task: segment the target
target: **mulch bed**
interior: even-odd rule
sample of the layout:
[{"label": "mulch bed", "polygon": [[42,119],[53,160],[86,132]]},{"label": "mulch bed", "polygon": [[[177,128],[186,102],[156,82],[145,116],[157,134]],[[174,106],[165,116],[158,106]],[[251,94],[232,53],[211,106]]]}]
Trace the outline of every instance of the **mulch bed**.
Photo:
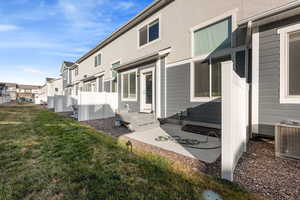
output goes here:
[{"label": "mulch bed", "polygon": [[275,200],[300,200],[300,160],[286,159],[275,157],[274,144],[274,140],[260,139],[255,139],[257,140],[250,141],[248,147],[248,152],[244,154],[239,161],[235,171],[234,178],[234,182],[238,183],[246,188],[251,192],[258,193]]}]

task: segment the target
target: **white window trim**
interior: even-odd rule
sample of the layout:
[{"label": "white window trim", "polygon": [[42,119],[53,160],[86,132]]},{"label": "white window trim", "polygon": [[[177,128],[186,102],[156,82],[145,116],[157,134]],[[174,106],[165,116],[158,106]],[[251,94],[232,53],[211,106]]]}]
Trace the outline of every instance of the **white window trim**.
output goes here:
[{"label": "white window trim", "polygon": [[[237,16],[238,8],[237,8],[235,9],[234,9],[224,13],[224,14],[218,16],[204,22],[195,26],[190,29],[191,41],[191,57],[195,57],[194,46],[194,32],[198,30],[206,27],[210,25],[226,19],[227,18],[231,17],[232,28],[232,32],[233,34],[236,30],[238,26],[237,23]],[[197,56],[201,59],[205,58],[214,52],[209,52],[208,54]],[[231,38],[231,47],[233,47],[234,43],[234,37],[232,33]],[[231,48],[227,48],[223,50],[227,50]]]},{"label": "white window trim", "polygon": [[209,94],[211,96],[207,97],[195,97],[195,62],[203,61],[205,60],[193,60],[190,65],[190,89],[191,87],[190,94],[190,101],[193,102],[207,102],[220,99],[221,97],[222,96],[217,97],[213,97],[212,94],[212,61],[211,63],[212,58],[210,58],[209,61],[209,91],[210,89]]},{"label": "white window trim", "polygon": [[[122,82],[121,87],[121,100],[126,102],[127,100],[127,102],[130,101],[137,101],[138,91],[137,85],[138,87],[137,80],[138,82],[137,78],[138,79],[137,73],[138,75],[138,70],[136,69],[135,69],[121,73],[121,84]],[[124,98],[123,87],[124,84],[123,75],[133,73],[131,72],[135,72],[136,74],[136,93],[135,98]],[[129,83],[130,84],[130,80]],[[130,85],[129,86],[130,89]]]},{"label": "white window trim", "polygon": [[[142,49],[150,45],[160,41],[162,38],[162,26],[161,15],[157,15],[159,16],[155,16],[151,18],[144,23],[139,26],[138,25],[137,32],[137,47],[138,49]],[[149,25],[156,20],[160,21],[159,22],[159,37],[156,39],[150,42],[149,41]],[[146,26],[147,26],[147,30],[148,38],[147,37],[148,42],[145,44],[141,46],[140,45],[140,29]]]},{"label": "white window trim", "polygon": [[289,41],[288,34],[295,31],[300,31],[300,23],[298,24],[297,24],[282,28],[278,30],[278,34],[280,34],[280,104],[300,104],[300,95],[289,95],[289,62],[288,58],[289,48]]}]

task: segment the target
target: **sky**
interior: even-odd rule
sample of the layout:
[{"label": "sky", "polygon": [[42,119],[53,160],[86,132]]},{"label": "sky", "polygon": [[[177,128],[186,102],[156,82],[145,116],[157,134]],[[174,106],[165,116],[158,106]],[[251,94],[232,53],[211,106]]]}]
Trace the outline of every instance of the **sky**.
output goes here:
[{"label": "sky", "polygon": [[134,16],[154,0],[0,0],[0,82],[13,82],[21,84],[36,84],[40,85],[45,84],[45,77],[58,77],[61,64],[64,60],[69,61],[75,61],[85,53],[94,47],[111,33]]}]

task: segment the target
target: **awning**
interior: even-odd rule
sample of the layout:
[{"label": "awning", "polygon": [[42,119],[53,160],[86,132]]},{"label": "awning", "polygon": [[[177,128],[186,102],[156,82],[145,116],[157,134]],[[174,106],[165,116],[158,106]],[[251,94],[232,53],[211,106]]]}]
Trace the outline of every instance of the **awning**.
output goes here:
[{"label": "awning", "polygon": [[84,82],[86,82],[94,80],[98,77],[93,76],[89,76],[91,77],[88,77],[84,79],[81,80]]},{"label": "awning", "polygon": [[118,71],[124,70],[128,68],[135,67],[135,66],[143,64],[148,62],[155,61],[159,58],[159,53],[153,53],[153,54],[142,57],[134,60],[127,63],[122,64],[118,67],[113,70]]}]

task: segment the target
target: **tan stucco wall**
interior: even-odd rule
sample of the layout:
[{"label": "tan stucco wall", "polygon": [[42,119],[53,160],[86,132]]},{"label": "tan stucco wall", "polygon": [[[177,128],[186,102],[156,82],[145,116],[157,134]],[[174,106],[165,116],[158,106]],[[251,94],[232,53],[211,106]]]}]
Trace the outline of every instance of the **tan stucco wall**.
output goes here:
[{"label": "tan stucco wall", "polygon": [[[112,63],[121,59],[121,63],[125,63],[168,47],[172,47],[172,51],[168,57],[167,62],[172,63],[182,60],[187,59],[191,57],[191,36],[190,29],[195,26],[215,17],[219,16],[230,10],[237,9],[237,21],[287,3],[293,1],[289,0],[231,0],[227,1],[221,0],[176,0],[170,4],[132,29],[121,36],[99,51],[82,62],[79,67],[79,76],[73,76],[73,82],[75,82],[82,79],[84,75],[91,76],[104,70],[108,72]],[[161,30],[161,37],[158,41],[143,48],[138,48],[138,30],[141,26],[141,25],[152,21],[156,16],[160,16]],[[94,68],[94,56],[100,52],[102,53],[102,65]],[[104,78],[110,78],[107,73]]]}]

